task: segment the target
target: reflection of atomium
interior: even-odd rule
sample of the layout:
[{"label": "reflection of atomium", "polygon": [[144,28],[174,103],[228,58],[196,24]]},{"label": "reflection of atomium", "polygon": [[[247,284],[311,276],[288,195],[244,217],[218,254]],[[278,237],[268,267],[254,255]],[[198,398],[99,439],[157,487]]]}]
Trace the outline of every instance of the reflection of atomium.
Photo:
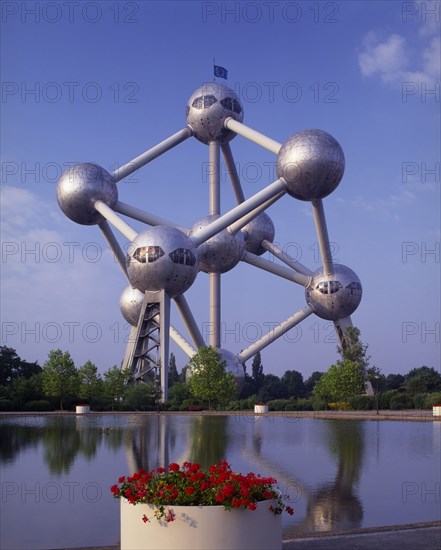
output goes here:
[{"label": "reflection of atomium", "polygon": [[[65,215],[79,224],[90,225],[97,224],[103,233],[129,283],[120,300],[122,315],[133,326],[122,367],[129,367],[136,382],[148,380],[158,370],[163,399],[167,400],[169,338],[173,339],[190,358],[205,343],[184,295],[194,282],[200,270],[210,276],[210,332],[208,344],[218,349],[230,372],[234,374],[239,386],[244,377],[243,365],[250,358],[313,313],[321,318],[334,321],[341,346],[345,347],[344,331],[351,323],[350,316],[359,305],[362,293],[360,281],[354,272],[347,267],[333,264],[322,200],[336,189],[342,179],[345,163],[342,149],[333,137],[321,130],[304,130],[293,135],[282,145],[243,124],[243,108],[236,94],[224,84],[207,83],[193,93],[187,104],[187,126],[111,174],[95,164],[85,163],[72,166],[61,176],[57,189],[57,200]],[[194,222],[188,230],[118,200],[117,182],[192,136],[209,146],[210,178],[209,215]],[[237,355],[221,348],[220,288],[221,274],[233,269],[240,260],[305,287],[307,305]],[[285,194],[311,203],[319,243],[323,266],[314,273],[301,264],[287,257],[274,243],[274,224],[264,211]],[[229,143],[238,134],[275,153],[278,179],[248,199],[244,196]],[[223,155],[238,205],[225,214],[220,213],[220,150]],[[170,298],[174,301],[188,331],[192,344],[170,325]],[[109,222],[131,242],[126,256],[114,235]],[[146,223],[150,228],[138,233],[118,214]],[[268,251],[283,263],[275,263],[261,256]]]}]

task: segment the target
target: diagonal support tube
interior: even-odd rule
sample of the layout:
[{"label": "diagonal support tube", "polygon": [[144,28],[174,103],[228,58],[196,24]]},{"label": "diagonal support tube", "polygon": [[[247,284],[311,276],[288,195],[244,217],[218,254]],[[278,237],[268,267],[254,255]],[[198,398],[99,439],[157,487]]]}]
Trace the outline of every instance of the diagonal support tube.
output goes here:
[{"label": "diagonal support tube", "polygon": [[266,239],[262,241],[262,247],[290,267],[296,271],[305,275],[310,276],[313,272],[306,267],[302,264],[292,259],[278,247]]},{"label": "diagonal support tube", "polygon": [[130,282],[127,271],[126,264],[126,258],[111,228],[106,220],[104,220],[98,224],[98,225],[104,236],[110,248],[114,254],[126,278]]},{"label": "diagonal support tube", "polygon": [[276,195],[280,194],[281,197],[286,191],[286,183],[281,177],[265,188],[231,210],[214,221],[210,224],[194,232],[191,237],[196,247],[199,246],[216,234],[235,222],[250,212]]},{"label": "diagonal support tube", "polygon": [[228,232],[234,235],[238,231],[240,230],[255,218],[262,212],[263,212],[283,196],[286,193],[281,192],[270,199],[255,209],[245,216],[235,222],[228,227]]},{"label": "diagonal support tube", "polygon": [[240,122],[233,119],[234,118],[228,117],[224,122],[224,126],[229,129],[242,136],[270,151],[276,154],[278,154],[282,146],[282,144],[247,126]]},{"label": "diagonal support tube", "polygon": [[312,200],[312,207],[320,251],[325,275],[332,275],[334,271],[333,261],[332,256],[326,222],[322,199]]},{"label": "diagonal support tube", "polygon": [[230,178],[237,203],[239,204],[244,202],[245,198],[237,171],[236,167],[230,146],[228,142],[221,145],[221,147],[226,167],[228,173]]},{"label": "diagonal support tube", "polygon": [[192,136],[193,134],[192,130],[188,127],[186,127],[145,152],[113,172],[113,177],[116,183],[131,174],[143,166]]},{"label": "diagonal support tube", "polygon": [[273,342],[303,320],[313,313],[312,307],[308,305],[284,321],[250,346],[238,354],[237,357],[241,363],[245,362],[258,352]]},{"label": "diagonal support tube", "polygon": [[275,263],[256,255],[246,251],[244,251],[241,262],[242,261],[278,276],[301,285],[306,288],[310,281],[310,277],[304,274],[293,271],[293,270]]},{"label": "diagonal support tube", "polygon": [[114,210],[119,213],[127,216],[152,226],[162,225],[166,225],[175,227],[179,229],[186,234],[188,233],[188,228],[176,225],[164,219],[127,204],[120,201],[117,201],[114,207]]},{"label": "diagonal support tube", "polygon": [[198,326],[194,318],[186,299],[185,299],[184,295],[180,295],[176,297],[175,296],[174,301],[193,342],[197,349],[206,345],[201,334]]},{"label": "diagonal support tube", "polygon": [[94,204],[95,209],[109,222],[117,229],[128,239],[132,241],[136,238],[137,232],[123,220],[108,206],[103,202],[98,200]]}]

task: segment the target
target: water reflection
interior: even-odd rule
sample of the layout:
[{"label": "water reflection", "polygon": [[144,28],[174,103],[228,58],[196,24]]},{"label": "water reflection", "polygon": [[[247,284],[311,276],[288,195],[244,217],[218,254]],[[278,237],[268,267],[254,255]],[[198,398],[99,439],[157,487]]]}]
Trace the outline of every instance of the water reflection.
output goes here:
[{"label": "water reflection", "polygon": [[205,470],[211,465],[216,464],[225,459],[227,455],[227,446],[228,442],[227,425],[229,417],[223,416],[204,416],[193,418],[190,430],[190,462],[199,463]]},{"label": "water reflection", "polygon": [[355,492],[356,486],[360,476],[363,458],[364,442],[364,424],[360,421],[347,422],[343,421],[330,421],[327,435],[329,442],[330,452],[337,456],[337,471],[333,482],[325,484],[309,495],[308,500],[305,527],[311,531],[326,531],[338,529],[353,529],[361,526],[363,517],[363,507]]},{"label": "water reflection", "polygon": [[[195,415],[125,415],[0,418],[0,460],[3,478],[10,490],[7,497],[10,537],[14,540],[19,518],[14,525],[11,518],[20,516],[22,507],[27,506],[27,514],[43,525],[53,500],[44,501],[45,486],[60,488],[61,499],[57,506],[61,519],[65,511],[84,516],[84,522],[103,518],[98,542],[102,544],[104,532],[110,539],[109,544],[118,539],[117,509],[108,489],[118,476],[144,468],[148,470],[174,462],[190,461],[199,463],[205,468],[224,459],[228,460],[237,471],[253,471],[278,478],[281,489],[291,495],[295,513],[294,519],[283,525],[287,536],[302,533],[431,520],[439,517],[439,502],[429,495],[424,502],[416,495],[411,504],[402,500],[402,480],[413,480],[415,458],[423,463],[421,470],[425,487],[439,486],[441,423],[430,424],[397,422],[331,421],[274,417]],[[86,483],[101,487],[102,496],[96,508],[84,511],[84,497],[73,502],[64,488],[75,487],[79,496]],[[42,526],[38,548],[54,548],[53,542],[43,543],[45,533]],[[38,484],[44,495],[37,501],[32,495]],[[22,485],[32,494],[24,500],[21,491]],[[87,535],[77,546],[91,546]],[[37,547],[21,543],[13,547],[22,549]],[[386,484],[396,490],[385,492]],[[379,493],[385,497],[379,502]]]},{"label": "water reflection", "polygon": [[99,448],[103,444],[107,447],[116,451],[120,449],[123,440],[124,428],[101,427],[89,419],[59,416],[48,418],[44,424],[35,425],[24,423],[3,423],[0,433],[0,462],[13,463],[27,447],[36,447],[42,443],[44,461],[51,475],[58,476],[69,474],[79,454],[89,462],[93,460]]}]

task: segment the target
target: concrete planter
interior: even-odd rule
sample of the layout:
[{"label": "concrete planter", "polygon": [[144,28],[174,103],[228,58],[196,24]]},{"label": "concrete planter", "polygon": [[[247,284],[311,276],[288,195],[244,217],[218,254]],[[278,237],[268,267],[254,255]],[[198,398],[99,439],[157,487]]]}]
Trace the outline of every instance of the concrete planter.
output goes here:
[{"label": "concrete planter", "polygon": [[433,416],[441,418],[441,404],[436,404],[438,405],[433,405]]},{"label": "concrete planter", "polygon": [[[227,512],[223,506],[169,506],[176,516],[174,521],[168,523],[163,520],[159,521],[153,516],[155,507],[147,504],[132,505],[126,499],[121,499],[121,550],[264,550],[282,550],[282,530],[281,515],[275,515],[268,509],[272,501],[264,501],[257,504],[256,510],[236,509]],[[145,524],[142,520],[143,514],[152,519]]]},{"label": "concrete planter", "polygon": [[254,413],[257,414],[268,413],[268,405],[264,404],[256,404],[254,407]]}]

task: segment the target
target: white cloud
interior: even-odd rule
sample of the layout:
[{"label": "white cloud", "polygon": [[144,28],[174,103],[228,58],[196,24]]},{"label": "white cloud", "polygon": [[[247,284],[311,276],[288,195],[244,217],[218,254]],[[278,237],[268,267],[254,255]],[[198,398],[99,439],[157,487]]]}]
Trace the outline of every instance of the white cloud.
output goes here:
[{"label": "white cloud", "polygon": [[378,72],[382,79],[386,82],[395,80],[397,75],[403,72],[407,65],[408,61],[405,51],[405,42],[403,38],[395,34],[391,35],[385,42],[379,42],[378,36],[374,33],[369,33],[364,40],[365,51],[359,55],[359,62],[361,71],[364,76],[371,76]]},{"label": "white cloud", "polygon": [[[435,2],[417,2],[418,11],[420,15],[418,35],[414,37],[418,42],[416,47],[409,45],[409,40],[403,36],[395,33],[383,38],[378,32],[371,31],[364,37],[362,50],[358,56],[359,67],[363,76],[370,77],[378,75],[384,83],[396,83],[409,82],[424,83],[428,86],[432,86],[440,80],[441,41],[439,34],[439,22],[434,15],[430,18],[428,10],[435,10]],[[426,10],[423,18],[421,10]]]}]

